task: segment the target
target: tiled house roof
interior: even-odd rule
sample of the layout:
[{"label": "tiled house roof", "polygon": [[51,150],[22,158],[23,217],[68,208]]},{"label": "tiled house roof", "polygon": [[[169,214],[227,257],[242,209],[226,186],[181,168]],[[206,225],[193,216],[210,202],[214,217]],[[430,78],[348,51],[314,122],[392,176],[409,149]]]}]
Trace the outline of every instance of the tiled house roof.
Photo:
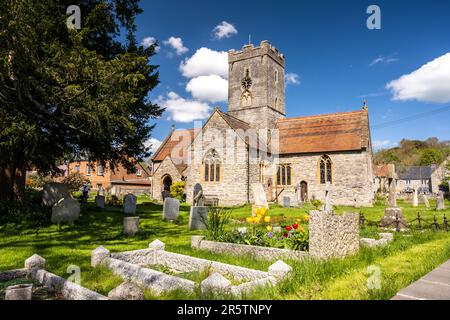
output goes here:
[{"label": "tiled house roof", "polygon": [[367,110],[361,110],[359,111],[347,112],[295,118],[282,119],[277,122],[280,138],[280,154],[313,153],[320,152],[349,151],[360,150],[369,148],[369,126]]},{"label": "tiled house roof", "polygon": [[388,164],[380,164],[382,165],[375,165],[373,169],[375,178],[376,177],[387,177],[389,172],[389,169]]},{"label": "tiled house roof", "polygon": [[433,167],[431,166],[410,166],[405,168],[399,172],[397,172],[398,176],[399,179],[404,180],[420,180],[431,179],[431,175],[433,171]]}]

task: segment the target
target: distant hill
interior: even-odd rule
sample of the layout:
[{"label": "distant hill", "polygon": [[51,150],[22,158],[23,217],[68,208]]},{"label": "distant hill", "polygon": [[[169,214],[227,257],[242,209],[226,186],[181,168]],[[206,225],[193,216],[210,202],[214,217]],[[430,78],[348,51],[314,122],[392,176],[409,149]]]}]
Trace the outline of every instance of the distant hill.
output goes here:
[{"label": "distant hill", "polygon": [[450,154],[450,141],[439,141],[438,138],[433,137],[425,140],[426,141],[404,139],[400,142],[398,147],[387,149],[381,149],[374,154],[374,164],[395,163],[399,169],[403,168],[406,166],[425,166],[433,164],[439,164],[445,160]]}]

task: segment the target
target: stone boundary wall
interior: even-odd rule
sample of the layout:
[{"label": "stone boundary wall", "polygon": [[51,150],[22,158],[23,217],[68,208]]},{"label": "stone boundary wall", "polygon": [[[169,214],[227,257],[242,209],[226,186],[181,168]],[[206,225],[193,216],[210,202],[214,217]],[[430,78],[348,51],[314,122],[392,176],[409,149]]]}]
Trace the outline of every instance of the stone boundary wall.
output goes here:
[{"label": "stone boundary wall", "polygon": [[170,275],[148,268],[145,268],[135,264],[112,258],[105,258],[101,263],[113,271],[113,273],[118,275],[127,280],[129,280],[145,287],[153,291],[154,293],[159,294],[173,290],[179,289],[184,291],[193,292],[195,288],[195,284],[193,281]]},{"label": "stone boundary wall", "polygon": [[322,211],[310,211],[309,238],[309,252],[312,257],[321,259],[325,259],[339,257],[343,257],[357,253],[359,249],[359,217],[357,213],[345,213],[342,215],[337,215],[332,212]]},{"label": "stone boundary wall", "polygon": [[284,249],[268,247],[240,244],[203,240],[204,237],[200,236],[193,236],[191,243],[192,248],[203,250],[218,254],[223,253],[231,254],[240,256],[243,255],[249,255],[255,259],[266,260],[288,259],[289,260],[301,260],[309,256],[309,253],[305,251],[299,251],[288,249]]},{"label": "stone boundary wall", "polygon": [[64,299],[69,300],[108,300],[107,297],[100,294],[75,283],[69,281],[63,278],[49,272],[45,270],[37,270],[37,272],[33,274],[33,278],[37,280],[42,284],[47,287],[51,290],[60,293]]}]

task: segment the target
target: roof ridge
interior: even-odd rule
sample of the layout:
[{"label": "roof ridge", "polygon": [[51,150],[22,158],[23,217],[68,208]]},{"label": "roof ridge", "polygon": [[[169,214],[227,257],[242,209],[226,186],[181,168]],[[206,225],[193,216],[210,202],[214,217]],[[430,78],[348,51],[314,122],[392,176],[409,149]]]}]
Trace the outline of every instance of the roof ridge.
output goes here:
[{"label": "roof ridge", "polygon": [[224,115],[225,115],[241,122],[250,126],[250,124],[249,123],[238,118],[227,113],[223,112],[219,109],[217,110]]},{"label": "roof ridge", "polygon": [[277,122],[286,122],[295,120],[310,119],[325,117],[329,117],[336,116],[354,114],[363,112],[363,110],[356,110],[352,111],[340,112],[324,114],[305,116],[297,117],[281,119],[278,119]]}]

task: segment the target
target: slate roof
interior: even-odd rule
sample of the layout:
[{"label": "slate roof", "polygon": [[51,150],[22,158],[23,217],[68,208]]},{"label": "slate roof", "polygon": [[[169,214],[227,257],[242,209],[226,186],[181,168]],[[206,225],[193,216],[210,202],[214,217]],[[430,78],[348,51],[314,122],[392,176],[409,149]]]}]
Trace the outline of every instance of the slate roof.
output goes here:
[{"label": "slate roof", "polygon": [[397,172],[398,178],[401,180],[420,180],[431,179],[432,169],[434,169],[430,166],[408,166],[410,167],[406,167],[399,172]]},{"label": "slate roof", "polygon": [[348,151],[361,150],[369,147],[369,124],[367,110],[357,110],[359,111],[337,113],[303,117],[282,119],[277,122],[280,138],[280,154],[313,153],[321,152]]}]

